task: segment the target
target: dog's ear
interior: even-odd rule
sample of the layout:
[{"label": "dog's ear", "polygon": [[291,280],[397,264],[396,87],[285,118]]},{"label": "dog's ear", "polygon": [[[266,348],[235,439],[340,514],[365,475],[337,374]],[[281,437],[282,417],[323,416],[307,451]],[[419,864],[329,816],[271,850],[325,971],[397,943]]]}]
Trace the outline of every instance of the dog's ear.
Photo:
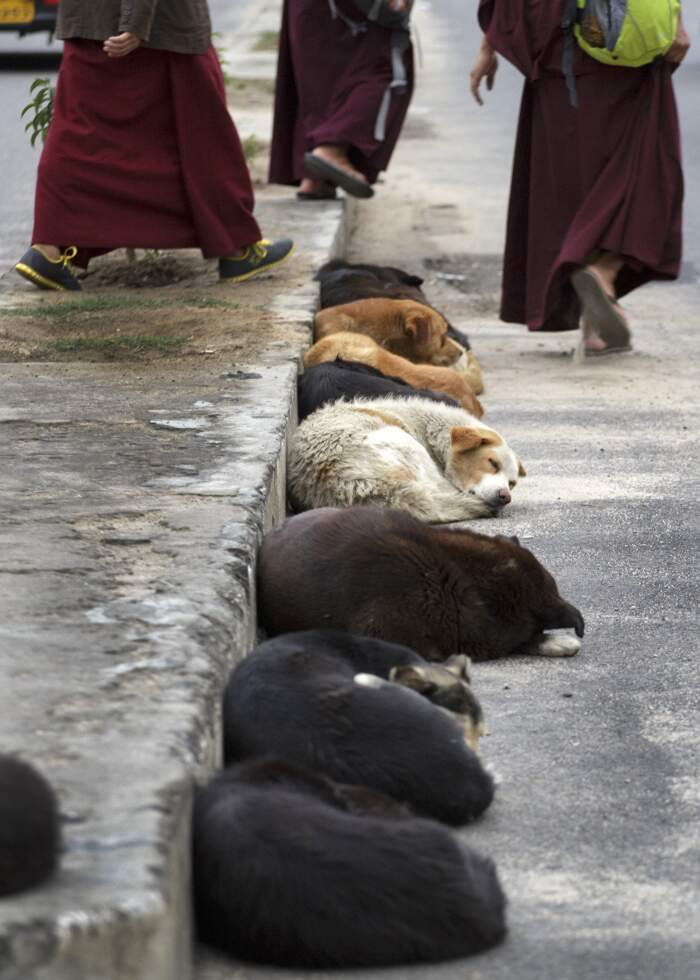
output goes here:
[{"label": "dog's ear", "polygon": [[470,671],[472,664],[470,658],[465,654],[454,654],[447,659],[442,665],[446,670],[467,683],[471,682]]},{"label": "dog's ear", "polygon": [[391,668],[389,676],[391,681],[411,689],[423,695],[427,695],[436,691],[436,684],[426,677],[423,669],[419,666],[407,664],[408,665],[401,665]]},{"label": "dog's ear", "polygon": [[484,445],[499,445],[501,441],[499,437],[486,431],[469,426],[456,426],[451,429],[451,443],[453,451],[458,452],[463,452],[470,451]]},{"label": "dog's ear", "polygon": [[518,457],[518,477],[524,477],[528,475],[521,460]]},{"label": "dog's ear", "polygon": [[413,337],[417,346],[425,345],[428,341],[430,336],[430,325],[428,317],[420,313],[408,313],[404,319],[404,332],[409,336]]}]

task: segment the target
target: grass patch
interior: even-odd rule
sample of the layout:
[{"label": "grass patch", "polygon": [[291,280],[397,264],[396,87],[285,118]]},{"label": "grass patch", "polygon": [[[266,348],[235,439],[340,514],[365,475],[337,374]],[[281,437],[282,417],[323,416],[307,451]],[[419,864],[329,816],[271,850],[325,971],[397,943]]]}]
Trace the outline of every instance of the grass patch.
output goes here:
[{"label": "grass patch", "polygon": [[260,52],[277,51],[279,44],[279,31],[262,31],[259,36],[252,50]]},{"label": "grass patch", "polygon": [[202,296],[174,297],[142,297],[106,295],[87,296],[79,300],[71,300],[63,302],[47,302],[35,305],[4,307],[0,307],[0,317],[21,317],[44,320],[65,319],[88,313],[102,313],[129,309],[150,310],[158,310],[176,306],[181,309],[191,308],[202,309],[214,308],[227,309],[235,309],[240,305],[213,297]]},{"label": "grass patch", "polygon": [[39,346],[42,351],[57,353],[100,353],[107,357],[116,357],[150,352],[171,353],[179,350],[188,338],[169,336],[157,336],[137,334],[124,334],[119,336],[58,338],[54,340],[42,342]]}]

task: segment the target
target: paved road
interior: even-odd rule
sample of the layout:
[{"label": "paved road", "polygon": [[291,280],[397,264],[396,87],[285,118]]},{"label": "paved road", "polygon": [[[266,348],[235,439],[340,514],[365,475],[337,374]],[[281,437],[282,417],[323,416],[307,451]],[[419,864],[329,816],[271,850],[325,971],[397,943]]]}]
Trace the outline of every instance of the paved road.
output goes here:
[{"label": "paved road", "polygon": [[[686,258],[681,283],[646,287],[625,301],[633,318],[636,353],[577,367],[567,355],[574,342],[569,335],[534,336],[497,320],[495,303],[521,78],[505,63],[482,110],[468,96],[468,72],[479,38],[463,0],[436,0],[418,5],[423,60],[411,113],[385,181],[373,201],[359,205],[350,257],[420,270],[423,260],[446,257],[472,280],[468,296],[427,272],[429,294],[457,325],[466,328],[486,371],[486,416],[520,451],[530,471],[498,526],[485,521],[478,531],[515,533],[555,572],[563,594],[585,610],[587,629],[582,652],[571,662],[518,658],[475,667],[475,681],[488,719],[484,755],[502,777],[496,801],[484,818],[464,831],[464,840],[495,857],[509,898],[510,937],[502,947],[471,960],[383,971],[322,972],[317,980],[582,980],[697,980],[700,957],[697,884],[700,877],[698,826],[697,572],[698,563],[697,310],[700,306],[700,114],[697,109],[700,74],[700,0],[683,4],[696,48],[677,78],[686,163]],[[306,973],[271,970],[208,956],[195,972],[196,980],[306,980]]]},{"label": "paved road", "polygon": [[[38,147],[34,149],[30,146],[20,115],[21,109],[29,101],[28,90],[33,80],[38,77],[55,78],[62,49],[61,43],[56,41],[50,43],[47,34],[34,34],[21,39],[9,33],[0,33],[0,130],[2,137],[0,144],[0,170],[3,176],[3,185],[0,197],[0,277],[7,272],[7,268],[23,251],[31,235],[35,176],[40,152]],[[251,7],[250,0],[211,0],[210,5],[215,30],[232,35]]]}]

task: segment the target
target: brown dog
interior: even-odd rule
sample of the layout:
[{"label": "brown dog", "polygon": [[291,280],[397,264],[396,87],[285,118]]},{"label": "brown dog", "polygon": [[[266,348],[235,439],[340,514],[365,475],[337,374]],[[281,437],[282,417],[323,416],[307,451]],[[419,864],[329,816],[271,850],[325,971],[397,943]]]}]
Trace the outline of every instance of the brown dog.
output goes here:
[{"label": "brown dog", "polygon": [[383,349],[370,337],[347,332],[338,332],[324,338],[313,345],[304,357],[305,366],[309,367],[321,363],[335,361],[338,356],[343,360],[364,363],[388,375],[400,378],[416,388],[424,388],[452,396],[467,411],[479,418],[483,416],[483,407],[472,391],[464,376],[459,374],[451,368],[428,365],[417,365],[405,358]]},{"label": "brown dog", "polygon": [[447,366],[457,361],[464,351],[459,345],[448,337],[448,323],[441,314],[429,307],[411,300],[402,300],[371,298],[321,310],[316,315],[314,323],[316,341],[341,331],[363,334],[370,337],[387,350],[414,362]]}]

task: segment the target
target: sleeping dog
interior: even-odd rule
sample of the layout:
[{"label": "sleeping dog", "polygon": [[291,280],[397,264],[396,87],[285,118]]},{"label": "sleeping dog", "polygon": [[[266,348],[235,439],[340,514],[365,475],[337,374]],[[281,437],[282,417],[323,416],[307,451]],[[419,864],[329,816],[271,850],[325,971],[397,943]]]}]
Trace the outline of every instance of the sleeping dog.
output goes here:
[{"label": "sleeping dog", "polygon": [[569,634],[547,635],[544,630],[573,629],[582,638],[585,624],[579,610],[560,597],[554,577],[517,540],[478,534],[467,529],[430,527],[404,513],[381,508],[359,507],[348,509],[318,509],[291,518],[264,538],[258,562],[258,606],[260,621],[270,635],[320,627],[367,635],[408,646],[429,660],[443,661],[455,653],[465,653],[475,661],[526,653],[550,656],[572,656],[580,649],[580,641]]},{"label": "sleeping dog", "polygon": [[[417,812],[458,826],[480,815],[493,800],[493,781],[463,737],[475,748],[483,725],[481,709],[462,673],[464,664],[451,664],[457,675],[442,667],[432,667],[411,649],[379,640],[322,629],[282,635],[263,643],[231,672],[224,697],[224,734],[226,763],[270,755],[319,771],[338,782],[367,786],[408,804]],[[453,714],[429,700],[458,709]]]},{"label": "sleeping dog", "polygon": [[340,786],[319,775],[272,759],[248,762],[221,772],[196,795],[193,818],[193,866],[196,921],[200,938],[241,959],[299,968],[373,967],[444,960],[476,953],[495,945],[505,936],[505,899],[492,861],[467,848],[449,830],[436,822],[408,815],[394,802],[368,790]]},{"label": "sleeping dog", "polygon": [[53,789],[40,773],[27,763],[13,756],[0,755],[0,896],[11,895],[36,886],[53,873],[58,863],[61,839],[58,806]]},{"label": "sleeping dog", "polygon": [[314,336],[317,341],[336,332],[343,331],[359,333],[370,337],[387,350],[417,363],[426,363],[442,366],[454,364],[463,354],[463,349],[447,336],[447,323],[442,315],[430,308],[410,300],[368,299],[321,310],[314,317]]},{"label": "sleeping dog", "polygon": [[[343,260],[332,260],[321,267],[316,277],[320,284],[320,307],[324,308],[353,302],[360,299],[375,298],[412,299],[427,306],[431,305],[422,289],[423,279],[396,267],[367,264],[356,264],[348,263]],[[467,350],[471,350],[468,337],[448,323],[449,335]]]},{"label": "sleeping dog", "polygon": [[511,499],[511,492],[526,470],[501,435],[462,409],[422,399],[356,399],[351,403],[337,402],[316,411],[299,426],[290,443],[288,455],[288,492],[296,511],[325,506],[350,506],[354,504],[379,504],[404,510],[425,521],[443,523],[496,515]]},{"label": "sleeping dog", "polygon": [[[353,264],[338,260],[333,260],[322,267],[316,277],[320,282],[320,309],[352,303],[360,299],[383,298],[413,300],[435,310],[421,289],[422,279],[395,267],[364,264]],[[448,337],[457,342],[465,352],[452,366],[465,377],[473,392],[478,395],[484,391],[483,377],[480,365],[473,353],[467,335],[453,327],[446,318]],[[443,316],[437,309],[438,315]]]},{"label": "sleeping dog", "polygon": [[343,399],[350,401],[356,397],[379,398],[394,396],[407,398],[420,397],[456,406],[457,402],[447,395],[422,388],[415,388],[401,378],[385,374],[367,364],[344,360],[339,357],[332,361],[307,368],[298,380],[298,401],[300,421],[326,404]]},{"label": "sleeping dog", "polygon": [[341,331],[316,342],[304,355],[304,364],[308,366],[336,361],[340,358],[346,361],[363,363],[417,388],[443,394],[457,401],[462,408],[479,418],[483,416],[483,408],[470,385],[467,374],[459,373],[453,368],[414,363],[406,358],[390,353],[368,336]]}]

